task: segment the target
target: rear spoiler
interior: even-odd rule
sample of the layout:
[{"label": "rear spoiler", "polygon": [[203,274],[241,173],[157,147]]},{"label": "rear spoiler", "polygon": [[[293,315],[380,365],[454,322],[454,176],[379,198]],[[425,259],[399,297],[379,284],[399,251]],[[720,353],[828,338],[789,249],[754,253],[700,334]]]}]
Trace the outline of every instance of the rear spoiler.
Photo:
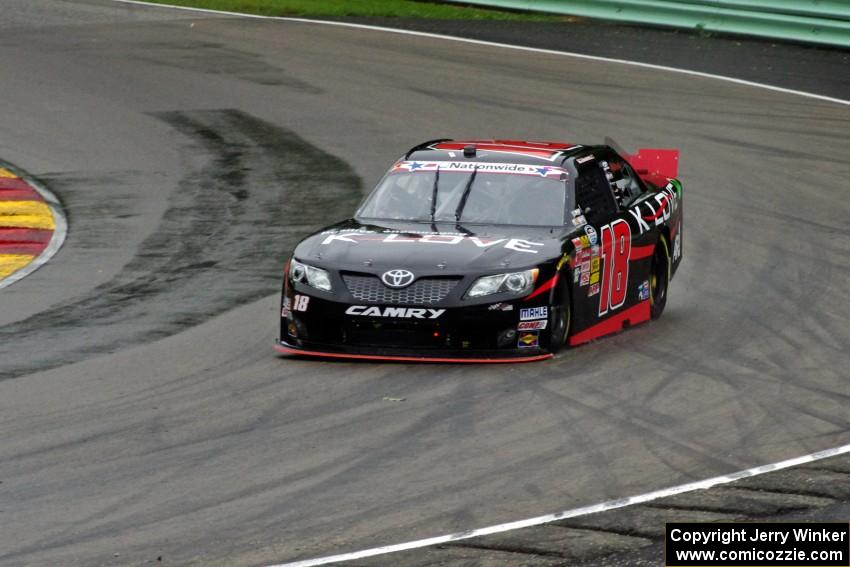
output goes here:
[{"label": "rear spoiler", "polygon": [[676,178],[678,174],[679,149],[639,149],[637,153],[633,154],[628,153],[612,138],[605,136],[604,143],[613,149],[629,162],[639,176],[643,178],[659,175],[668,178]]},{"label": "rear spoiler", "polygon": [[669,178],[676,178],[678,174],[679,150],[675,149],[645,149],[639,149],[636,154],[623,154],[623,156],[632,166],[640,177],[659,175]]}]

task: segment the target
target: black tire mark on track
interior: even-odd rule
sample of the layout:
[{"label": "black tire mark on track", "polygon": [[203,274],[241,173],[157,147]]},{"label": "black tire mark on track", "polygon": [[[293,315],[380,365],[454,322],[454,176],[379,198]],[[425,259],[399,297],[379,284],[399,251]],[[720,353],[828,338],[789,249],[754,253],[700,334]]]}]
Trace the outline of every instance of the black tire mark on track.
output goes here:
[{"label": "black tire mark on track", "polygon": [[70,363],[171,335],[239,305],[273,293],[278,289],[282,263],[300,236],[332,217],[342,217],[354,207],[361,194],[359,179],[345,162],[309,144],[293,132],[232,109],[156,113],[188,139],[179,147],[187,172],[172,195],[170,204],[157,230],[142,243],[136,255],[117,276],[88,295],[0,329],[1,380]]}]

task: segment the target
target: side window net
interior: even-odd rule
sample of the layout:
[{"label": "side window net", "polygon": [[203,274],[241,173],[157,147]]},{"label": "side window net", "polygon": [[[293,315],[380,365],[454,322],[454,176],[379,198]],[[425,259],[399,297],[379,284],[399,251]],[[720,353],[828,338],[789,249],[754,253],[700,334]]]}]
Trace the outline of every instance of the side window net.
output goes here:
[{"label": "side window net", "polygon": [[642,192],[641,186],[637,180],[637,176],[626,163],[618,158],[600,162],[610,183],[616,199],[621,206],[637,198]]},{"label": "side window net", "polygon": [[578,177],[575,184],[576,201],[583,211],[590,209],[588,216],[593,220],[599,220],[608,215],[616,213],[617,209],[608,182],[599,166],[595,162],[583,170]]}]

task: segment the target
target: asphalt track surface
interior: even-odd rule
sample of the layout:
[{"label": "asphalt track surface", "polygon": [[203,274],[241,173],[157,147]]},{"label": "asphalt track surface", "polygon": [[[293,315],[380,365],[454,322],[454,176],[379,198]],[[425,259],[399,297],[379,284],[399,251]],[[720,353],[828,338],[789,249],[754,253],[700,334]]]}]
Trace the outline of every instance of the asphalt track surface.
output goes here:
[{"label": "asphalt track surface", "polygon": [[[104,1],[6,0],[0,25],[0,156],[37,176],[63,200],[71,225],[66,245],[48,265],[0,294],[0,564],[124,565],[152,563],[253,565],[336,553],[509,521],[696,480],[850,443],[850,328],[847,163],[850,158],[847,106],[711,80],[619,65],[314,24],[252,20],[117,5]],[[285,360],[273,355],[280,269],[294,242],[312,228],[344,217],[402,149],[428,138],[485,136],[596,142],[607,134],[628,147],[679,147],[685,191],[684,261],[662,320],[539,363],[495,368]]]}]

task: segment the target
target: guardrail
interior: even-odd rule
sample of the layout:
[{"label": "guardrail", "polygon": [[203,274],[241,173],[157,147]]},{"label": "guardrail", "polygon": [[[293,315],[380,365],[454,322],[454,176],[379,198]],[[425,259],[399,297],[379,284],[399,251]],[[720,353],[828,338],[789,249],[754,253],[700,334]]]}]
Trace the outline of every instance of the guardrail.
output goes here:
[{"label": "guardrail", "polygon": [[772,38],[850,47],[850,3],[846,0],[447,0],[453,2],[522,10],[529,10],[628,22],[687,28],[711,32],[737,33]]}]

